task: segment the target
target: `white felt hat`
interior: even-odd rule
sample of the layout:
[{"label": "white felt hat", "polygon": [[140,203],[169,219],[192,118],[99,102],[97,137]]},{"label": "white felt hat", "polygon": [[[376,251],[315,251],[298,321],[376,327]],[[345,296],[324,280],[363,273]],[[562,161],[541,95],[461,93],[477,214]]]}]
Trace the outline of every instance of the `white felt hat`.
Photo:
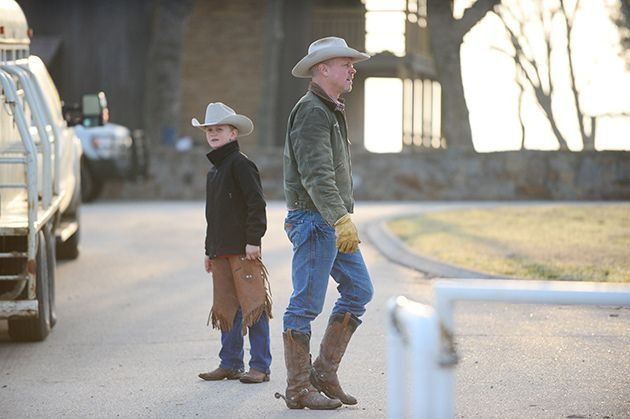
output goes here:
[{"label": "white felt hat", "polygon": [[315,41],[308,47],[308,54],[297,63],[293,68],[292,73],[295,77],[306,78],[311,78],[310,69],[317,64],[332,58],[343,57],[350,57],[355,63],[367,60],[371,57],[366,53],[361,52],[349,47],[344,39],[337,37],[326,37]]},{"label": "white felt hat", "polygon": [[220,102],[207,104],[204,123],[200,123],[196,118],[192,118],[192,125],[201,129],[204,129],[209,126],[220,125],[231,125],[237,128],[239,137],[249,135],[253,130],[253,122],[246,116],[237,114],[233,109]]}]

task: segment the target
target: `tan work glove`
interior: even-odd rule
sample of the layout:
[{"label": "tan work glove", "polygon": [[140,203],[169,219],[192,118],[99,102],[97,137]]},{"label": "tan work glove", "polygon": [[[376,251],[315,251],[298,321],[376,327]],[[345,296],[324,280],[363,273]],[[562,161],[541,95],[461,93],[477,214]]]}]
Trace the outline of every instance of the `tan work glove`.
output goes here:
[{"label": "tan work glove", "polygon": [[357,230],[351,219],[350,214],[346,214],[336,221],[334,225],[336,236],[336,246],[341,252],[348,253],[352,253],[356,251],[360,242]]}]

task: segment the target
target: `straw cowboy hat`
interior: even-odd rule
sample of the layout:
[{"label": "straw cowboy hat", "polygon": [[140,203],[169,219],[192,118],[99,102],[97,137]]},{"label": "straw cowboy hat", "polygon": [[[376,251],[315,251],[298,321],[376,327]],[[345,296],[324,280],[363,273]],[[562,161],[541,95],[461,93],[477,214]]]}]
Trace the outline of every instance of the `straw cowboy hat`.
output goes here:
[{"label": "straw cowboy hat", "polygon": [[303,78],[311,78],[310,69],[317,64],[332,58],[343,57],[350,57],[355,63],[369,59],[370,55],[356,50],[349,47],[344,39],[337,37],[326,37],[315,41],[308,47],[308,54],[295,65],[292,71],[293,76]]},{"label": "straw cowboy hat", "polygon": [[253,122],[246,116],[237,114],[233,109],[220,102],[207,104],[204,123],[200,123],[196,118],[192,118],[191,122],[193,126],[205,130],[206,127],[216,125],[231,125],[237,128],[239,137],[249,135],[253,130]]}]

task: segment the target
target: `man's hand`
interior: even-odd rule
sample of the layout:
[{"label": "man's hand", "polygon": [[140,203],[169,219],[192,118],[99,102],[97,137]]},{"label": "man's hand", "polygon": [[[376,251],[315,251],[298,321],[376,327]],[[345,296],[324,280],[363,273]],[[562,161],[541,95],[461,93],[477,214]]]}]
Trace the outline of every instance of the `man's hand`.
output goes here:
[{"label": "man's hand", "polygon": [[212,260],[206,255],[204,259],[204,264],[205,270],[207,273],[211,273],[212,271]]},{"label": "man's hand", "polygon": [[260,258],[261,256],[261,247],[259,246],[251,245],[247,244],[245,249],[246,259],[251,260],[255,260]]},{"label": "man's hand", "polygon": [[334,225],[336,236],[336,246],[341,252],[348,253],[352,253],[356,251],[360,242],[357,230],[350,217],[350,214],[346,214],[336,221]]}]

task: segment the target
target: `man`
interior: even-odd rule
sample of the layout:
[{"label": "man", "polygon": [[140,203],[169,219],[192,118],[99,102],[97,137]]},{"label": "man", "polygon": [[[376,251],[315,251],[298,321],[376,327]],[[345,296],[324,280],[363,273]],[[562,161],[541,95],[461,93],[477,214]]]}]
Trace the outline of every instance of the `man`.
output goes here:
[{"label": "man", "polygon": [[[309,90],[294,107],[289,118],[284,153],[284,189],[289,212],[285,221],[285,230],[293,246],[292,273],[293,292],[284,316],[284,347],[287,372],[287,387],[285,396],[276,393],[276,397],[282,397],[289,408],[334,409],[344,404],[353,405],[358,401],[342,389],[337,378],[337,370],[352,335],[361,322],[360,318],[373,294],[372,284],[360,251],[358,233],[351,219],[354,205],[349,144],[342,94],[350,92],[356,71],[353,64],[371,58],[366,54],[349,48],[343,38],[327,37],[311,43],[306,56],[296,64],[292,71],[293,76],[311,79]],[[320,353],[311,366],[310,349],[311,322],[322,312],[329,276],[337,282],[340,295],[333,309],[320,348]]]}]

